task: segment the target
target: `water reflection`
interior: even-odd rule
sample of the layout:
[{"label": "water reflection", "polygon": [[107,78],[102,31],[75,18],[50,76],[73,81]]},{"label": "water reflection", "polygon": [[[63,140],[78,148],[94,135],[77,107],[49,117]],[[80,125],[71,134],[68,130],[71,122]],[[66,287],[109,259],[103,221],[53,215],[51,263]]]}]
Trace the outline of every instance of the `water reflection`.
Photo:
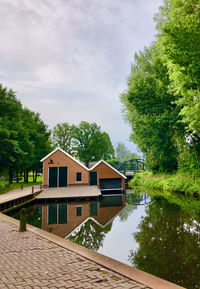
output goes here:
[{"label": "water reflection", "polygon": [[[139,194],[131,192],[126,195],[120,196],[107,196],[91,200],[49,200],[45,203],[37,203],[35,202],[27,207],[27,218],[28,223],[65,238],[91,249],[126,263],[131,264],[136,267],[147,272],[183,286],[189,289],[195,289],[200,288],[200,212],[198,201],[190,201],[182,196],[175,199],[174,193],[170,202],[163,198],[158,197],[153,200],[146,194]],[[19,219],[19,212],[15,212],[10,215]]]},{"label": "water reflection", "polygon": [[189,216],[182,211],[180,206],[170,203],[164,198],[150,204],[146,210],[146,215],[140,223],[138,227],[139,231],[134,234],[134,239],[139,245],[138,250],[130,252],[129,259],[133,265],[140,269],[160,277],[188,288],[200,288],[200,219],[196,216]]}]

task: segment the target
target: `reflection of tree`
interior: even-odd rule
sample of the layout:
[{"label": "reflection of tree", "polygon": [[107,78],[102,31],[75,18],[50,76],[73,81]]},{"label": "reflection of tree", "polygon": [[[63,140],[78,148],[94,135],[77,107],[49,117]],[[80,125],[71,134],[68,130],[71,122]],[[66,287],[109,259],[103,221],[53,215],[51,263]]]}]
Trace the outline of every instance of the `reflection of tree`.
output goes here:
[{"label": "reflection of tree", "polygon": [[86,247],[95,251],[96,251],[101,247],[103,246],[103,241],[107,233],[111,230],[112,224],[112,222],[108,224],[104,229],[91,219],[89,219],[81,228],[70,236],[69,239],[70,240],[78,244]]},{"label": "reflection of tree", "polygon": [[120,221],[123,222],[127,221],[128,218],[135,209],[137,209],[137,204],[139,204],[145,197],[145,195],[143,194],[131,193],[126,195],[126,206],[119,214]]},{"label": "reflection of tree", "polygon": [[27,208],[27,223],[39,228],[42,228],[42,207],[40,206],[31,206]]},{"label": "reflection of tree", "polygon": [[137,209],[137,206],[128,204],[127,203],[126,208],[125,206],[121,212],[120,212],[118,216],[119,216],[121,222],[123,222],[127,221],[128,218],[135,209]]},{"label": "reflection of tree", "polygon": [[[40,206],[35,206],[31,204],[23,207],[26,209],[26,217],[27,223],[39,228],[42,228],[42,207]],[[22,209],[19,209],[12,211],[9,215],[13,217],[13,218],[20,219],[20,210]]]},{"label": "reflection of tree", "polygon": [[134,234],[134,238],[139,244],[139,248],[134,254],[131,250],[129,258],[133,265],[140,269],[160,277],[188,288],[189,289],[200,288],[200,280],[199,276],[200,270],[200,224],[199,226],[200,220],[196,221],[192,218],[186,217],[178,205],[169,204],[165,199],[161,200],[158,200],[150,205],[147,211],[146,210],[147,216],[142,221],[139,226],[140,231]]}]

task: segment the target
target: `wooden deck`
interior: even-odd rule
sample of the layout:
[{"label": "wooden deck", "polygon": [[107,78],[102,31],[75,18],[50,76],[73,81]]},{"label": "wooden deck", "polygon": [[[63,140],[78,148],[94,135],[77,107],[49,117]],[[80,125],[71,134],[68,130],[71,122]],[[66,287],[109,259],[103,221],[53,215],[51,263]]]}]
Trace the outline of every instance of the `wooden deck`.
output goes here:
[{"label": "wooden deck", "polygon": [[53,188],[50,188],[44,189],[42,193],[41,193],[35,198],[38,199],[42,199],[61,198],[72,198],[91,197],[96,197],[101,195],[101,192],[98,186],[77,185],[76,185],[72,186],[64,187]]}]

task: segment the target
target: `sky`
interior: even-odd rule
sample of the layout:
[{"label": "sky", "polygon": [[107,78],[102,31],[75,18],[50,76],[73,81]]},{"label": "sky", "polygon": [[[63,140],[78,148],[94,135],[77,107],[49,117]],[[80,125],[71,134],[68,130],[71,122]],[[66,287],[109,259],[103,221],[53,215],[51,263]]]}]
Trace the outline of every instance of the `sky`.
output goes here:
[{"label": "sky", "polygon": [[155,25],[153,18],[163,0],[41,0],[0,0],[0,37],[1,41],[0,50],[0,82],[8,88],[12,88],[24,106],[35,112],[39,112],[42,120],[52,129],[56,124],[65,122],[77,124],[81,121],[96,122],[102,129],[108,133],[114,146],[119,142],[123,142],[132,152],[138,152],[136,145],[128,140],[131,133],[131,126],[125,122],[122,111],[123,107],[120,101],[120,94],[127,89],[127,79],[130,73],[135,53],[147,46],[155,39]]}]

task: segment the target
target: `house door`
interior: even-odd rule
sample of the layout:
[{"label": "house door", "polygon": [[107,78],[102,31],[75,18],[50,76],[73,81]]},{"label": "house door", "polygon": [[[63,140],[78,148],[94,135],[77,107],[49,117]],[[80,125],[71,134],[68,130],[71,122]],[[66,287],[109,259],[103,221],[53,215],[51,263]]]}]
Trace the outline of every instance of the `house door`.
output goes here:
[{"label": "house door", "polygon": [[59,167],[59,187],[67,187],[67,167]]},{"label": "house door", "polygon": [[91,172],[89,173],[90,181],[90,185],[97,185],[97,172]]},{"label": "house door", "polygon": [[56,167],[49,167],[49,187],[57,187],[58,181],[58,168]]}]

